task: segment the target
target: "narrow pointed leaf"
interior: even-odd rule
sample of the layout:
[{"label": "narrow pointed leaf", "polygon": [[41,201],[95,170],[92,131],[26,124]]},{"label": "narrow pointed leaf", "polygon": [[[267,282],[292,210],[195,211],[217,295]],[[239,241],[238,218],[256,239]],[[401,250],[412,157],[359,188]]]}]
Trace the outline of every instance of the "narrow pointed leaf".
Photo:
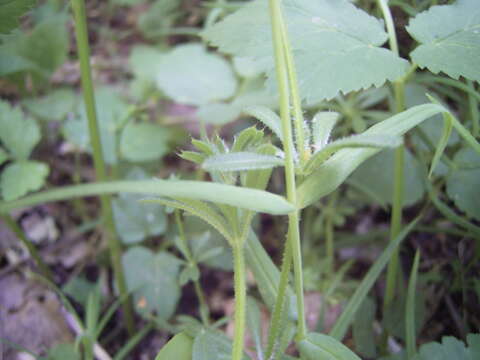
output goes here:
[{"label": "narrow pointed leaf", "polygon": [[318,112],[312,120],[312,128],[313,144],[316,149],[322,149],[328,142],[332,131],[335,125],[339,118],[339,114],[335,112]]},{"label": "narrow pointed leaf", "polygon": [[212,156],[208,158],[203,162],[202,167],[207,171],[219,171],[223,172],[242,171],[246,171],[262,169],[269,169],[277,166],[281,166],[285,163],[283,160],[277,157],[269,155],[264,155],[251,152],[237,152],[235,153],[221,154]]},{"label": "narrow pointed leaf", "polygon": [[176,198],[186,198],[196,200],[202,200],[225,204],[256,211],[280,215],[296,210],[294,206],[282,197],[268,192],[209,182],[191,181],[151,180],[144,181],[117,181],[62,187],[58,189],[41,192],[16,201],[0,203],[0,213],[5,213],[18,208],[23,208],[49,202],[102,194],[110,194],[122,192],[155,195]]},{"label": "narrow pointed leaf", "polygon": [[407,299],[405,315],[406,333],[406,343],[408,358],[412,360],[416,352],[416,333],[417,335],[415,320],[415,303],[416,287],[418,271],[418,268],[420,260],[420,251],[417,249],[414,260],[409,280],[407,295]]},{"label": "narrow pointed leaf", "polygon": [[412,60],[421,67],[426,67],[434,73],[444,72],[451,77],[457,79],[461,76],[473,80],[480,81],[480,68],[477,63],[480,56],[480,11],[478,0],[459,0],[452,5],[434,6],[418,15],[410,21],[407,30],[420,44],[411,54]]},{"label": "narrow pointed leaf", "polygon": [[244,113],[253,117],[260,121],[260,122],[266,126],[276,135],[278,139],[283,140],[283,137],[281,127],[281,122],[279,116],[275,112],[268,108],[264,106],[251,106],[244,109],[243,110]]},{"label": "narrow pointed leaf", "polygon": [[[305,180],[298,188],[298,206],[302,208],[307,206],[315,202],[322,197],[327,195],[340,186],[351,173],[363,162],[381,150],[368,148],[366,149],[344,149],[337,152],[320,166],[315,172],[308,176]],[[414,127],[434,115],[442,113],[449,113],[447,109],[437,104],[424,104],[409,109],[377,124],[368,129],[362,134],[367,135],[379,135],[384,134],[392,136],[401,136]],[[480,153],[480,145],[464,126],[458,122],[458,120],[450,114],[447,118],[451,121],[453,126],[457,131],[476,152]]]},{"label": "narrow pointed leaf", "polygon": [[350,349],[334,338],[325,334],[313,333],[309,333],[306,338],[299,342],[298,345],[303,360],[361,360],[358,356],[353,353]]}]

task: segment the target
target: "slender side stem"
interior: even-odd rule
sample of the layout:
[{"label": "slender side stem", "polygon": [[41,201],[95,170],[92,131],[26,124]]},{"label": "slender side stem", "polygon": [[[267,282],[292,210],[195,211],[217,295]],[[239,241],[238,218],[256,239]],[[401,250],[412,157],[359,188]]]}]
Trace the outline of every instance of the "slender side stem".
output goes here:
[{"label": "slender side stem", "polygon": [[235,315],[234,336],[232,356],[232,360],[241,360],[243,356],[243,351],[246,316],[246,291],[245,268],[244,247],[242,242],[236,241],[232,247],[234,262],[234,277],[235,299]]},{"label": "slender side stem", "polygon": [[30,255],[33,259],[38,267],[43,276],[45,276],[49,281],[53,282],[54,277],[52,273],[46,264],[42,260],[40,255],[31,241],[28,240],[25,234],[18,224],[14,220],[9,214],[5,214],[1,216],[5,223],[10,229],[14,233],[27,249]]},{"label": "slender side stem", "polygon": [[[192,255],[185,235],[184,226],[180,210],[176,209],[175,212],[175,220],[178,228],[180,240],[182,241],[186,259],[191,266],[197,266],[197,263]],[[209,319],[210,315],[208,306],[199,280],[198,279],[194,281],[193,280],[195,292],[199,302],[200,308],[200,315],[203,325],[209,325]]]},{"label": "slender side stem", "polygon": [[[72,5],[75,21],[75,27],[77,43],[77,49],[80,62],[82,88],[88,121],[90,140],[93,150],[93,158],[96,175],[99,181],[107,181],[105,162],[104,162],[96,111],[94,93],[90,68],[90,51],[89,47],[86,17],[85,4],[84,0],[72,0]],[[114,222],[110,195],[102,195],[100,199],[107,232],[107,236],[113,269],[117,286],[121,296],[127,295],[127,288],[121,260],[122,250],[121,244],[117,236]],[[134,330],[133,315],[131,301],[127,300],[122,305],[124,313],[126,325],[129,333],[133,334]]]},{"label": "slender side stem", "polygon": [[473,91],[468,93],[468,100],[471,118],[472,124],[472,134],[474,137],[478,137],[480,133],[480,117],[479,108],[478,110],[479,103],[477,99],[471,94],[473,93],[471,92],[476,93],[475,87],[472,81],[468,80],[467,82],[469,87]]},{"label": "slender side stem", "polygon": [[[281,20],[282,16],[279,0],[270,0],[270,15],[272,26],[276,72],[280,98],[280,114],[282,125],[282,131],[284,138],[285,166],[285,174],[287,193],[287,199],[293,204],[297,204],[297,198],[295,178],[294,158],[293,149],[294,149],[292,131],[290,120],[290,110],[289,91],[287,73],[287,66],[285,54],[285,49],[283,41]],[[289,213],[289,220],[288,241],[292,251],[294,268],[295,282],[295,291],[297,298],[298,325],[297,332],[297,342],[306,337],[306,326],[304,306],[303,278],[299,224],[299,210]],[[286,296],[279,293],[278,296]]]},{"label": "slender side stem", "polygon": [[290,242],[286,241],[285,246],[278,290],[278,293],[272,314],[267,344],[266,359],[271,359],[276,349],[281,331],[281,322],[286,300],[286,295],[292,259],[292,253],[290,245],[289,247]]},{"label": "slender side stem", "polygon": [[[401,231],[403,201],[404,183],[404,146],[399,146],[395,152],[394,179],[394,187],[392,203],[392,210],[390,230],[390,241],[393,241]],[[384,298],[383,309],[384,314],[394,298],[398,273],[398,267],[399,257],[397,248],[392,255],[388,265],[387,274],[387,278],[386,293]],[[392,51],[399,55],[399,49],[392,16],[386,0],[377,0],[384,17],[389,37],[389,44]],[[404,79],[401,79],[394,83],[394,89],[396,113],[399,113],[405,109],[405,100]],[[383,341],[386,342],[387,336],[385,332]]]}]

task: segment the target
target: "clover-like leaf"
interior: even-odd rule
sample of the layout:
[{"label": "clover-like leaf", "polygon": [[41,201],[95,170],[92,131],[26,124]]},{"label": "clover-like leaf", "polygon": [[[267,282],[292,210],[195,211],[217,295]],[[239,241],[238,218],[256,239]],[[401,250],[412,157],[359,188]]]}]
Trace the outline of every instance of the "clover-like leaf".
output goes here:
[{"label": "clover-like leaf", "polygon": [[120,141],[120,150],[123,157],[128,160],[133,162],[152,161],[161,157],[168,152],[168,141],[170,137],[169,130],[159,125],[144,122],[142,123],[137,123],[131,122],[123,129]]},{"label": "clover-like leaf", "polygon": [[32,119],[25,116],[19,108],[13,108],[6,102],[0,100],[0,139],[5,146],[15,159],[22,160],[26,160],[40,139],[40,131],[37,123]]},{"label": "clover-like leaf", "polygon": [[407,30],[420,44],[411,54],[412,60],[421,67],[426,67],[434,73],[444,72],[451,77],[457,79],[461,76],[473,80],[480,81],[480,69],[477,61],[480,56],[480,11],[478,0],[459,0],[451,5],[434,6],[418,15],[410,21]]},{"label": "clover-like leaf", "polygon": [[7,201],[16,199],[28,193],[28,192],[37,190],[42,187],[49,172],[49,168],[46,164],[34,161],[19,161],[8,165],[1,174],[0,179],[1,190],[3,198]]},{"label": "clover-like leaf", "polygon": [[198,44],[179,45],[164,56],[159,66],[156,75],[157,86],[167,95],[177,102],[185,104],[200,105],[208,103],[217,100],[227,99],[234,95],[236,89],[237,83],[235,76],[228,62],[221,57],[215,54],[208,53],[202,44]]},{"label": "clover-like leaf", "polygon": [[0,34],[4,33],[8,33],[12,30],[19,26],[18,18],[23,15],[35,5],[36,0],[0,0]]},{"label": "clover-like leaf", "polygon": [[464,148],[457,152],[454,158],[454,161],[458,168],[447,176],[447,194],[455,203],[458,208],[466,213],[468,217],[471,217],[480,220],[480,157],[474,150],[468,148]]},{"label": "clover-like leaf", "polygon": [[139,314],[147,316],[153,312],[159,317],[166,320],[172,316],[176,308],[180,295],[180,288],[178,282],[178,277],[179,267],[181,262],[175,257],[165,252],[154,253],[150,250],[144,247],[136,246],[128,250],[123,256],[122,260],[125,273],[128,290],[133,292],[135,308]]},{"label": "clover-like leaf", "polygon": [[[301,94],[310,102],[333,98],[341,91],[344,93],[372,86],[380,86],[387,80],[394,80],[406,73],[408,62],[400,58],[390,51],[381,47],[387,39],[382,22],[357,8],[350,1],[344,0],[333,1],[329,0],[284,0],[282,2],[289,37],[296,64]],[[267,1],[258,0],[246,5],[241,9],[203,32],[204,38],[224,52],[240,56],[250,57],[258,61],[261,68],[266,68],[269,79],[269,87],[274,89],[274,65],[271,27]]]}]

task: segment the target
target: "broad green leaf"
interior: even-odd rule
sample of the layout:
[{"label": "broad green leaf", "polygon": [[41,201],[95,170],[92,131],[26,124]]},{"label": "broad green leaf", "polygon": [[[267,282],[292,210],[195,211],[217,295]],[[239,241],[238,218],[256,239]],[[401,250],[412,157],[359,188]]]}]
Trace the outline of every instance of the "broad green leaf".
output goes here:
[{"label": "broad green leaf", "polygon": [[305,166],[304,172],[309,173],[315,170],[334,153],[344,148],[395,148],[402,144],[402,137],[397,137],[385,135],[371,135],[360,134],[354,135],[345,138],[339,139],[325,146],[311,157]]},{"label": "broad green leaf", "polygon": [[182,332],[177,334],[165,344],[157,355],[155,360],[170,360],[174,359],[179,360],[192,360],[192,355],[193,339],[188,335],[184,332]]},{"label": "broad green leaf", "polygon": [[0,147],[0,165],[1,165],[6,161],[7,161],[9,157],[8,155],[3,148]]},{"label": "broad green leaf", "polygon": [[153,312],[162,319],[167,320],[172,316],[175,311],[180,295],[180,289],[178,283],[178,276],[180,261],[176,258],[166,252],[161,252],[155,253],[144,247],[137,246],[131,248],[124,254],[122,259],[128,290],[133,293],[134,301],[134,307],[138,313],[147,317]]},{"label": "broad green leaf", "polygon": [[113,199],[112,204],[117,231],[123,243],[130,244],[143,241],[146,237],[159,235],[165,232],[167,225],[167,221],[164,208],[157,204],[143,204],[139,202],[143,197],[133,194],[120,194],[118,198]]},{"label": "broad green leaf", "polygon": [[46,121],[59,121],[64,120],[69,112],[73,110],[76,102],[76,95],[73,90],[67,88],[55,90],[41,98],[30,98],[23,101],[22,103],[32,115]]},{"label": "broad green leaf", "polygon": [[480,220],[480,155],[474,151],[468,148],[463,148],[457,152],[453,160],[457,168],[447,176],[447,193],[450,198],[461,211],[465,212],[468,217]]},{"label": "broad green leaf", "polygon": [[203,169],[210,172],[213,171],[229,172],[236,171],[248,171],[262,169],[267,169],[283,165],[285,161],[275,156],[258,154],[251,152],[234,152],[232,153],[213,155],[205,160],[202,165]]},{"label": "broad green leaf", "polygon": [[[358,186],[368,188],[370,192],[374,194],[376,199],[381,201],[380,205],[387,204],[391,204],[393,197],[394,169],[394,164],[395,150],[385,150],[367,160],[356,169],[349,179],[349,181]],[[408,149],[404,150],[404,184],[406,191],[404,191],[403,204],[405,207],[413,205],[423,198],[425,190],[423,184],[423,174],[421,170],[420,165]]]},{"label": "broad green leaf", "polygon": [[26,160],[39,141],[41,136],[39,128],[37,124],[33,119],[26,117],[18,107],[13,108],[6,102],[0,100],[0,140],[14,158],[18,160]]},{"label": "broad green leaf", "polygon": [[120,150],[123,157],[128,160],[134,162],[140,162],[157,160],[168,152],[168,142],[170,135],[168,129],[156,124],[148,123],[144,122],[140,123],[131,122],[126,125],[122,132],[120,142]]},{"label": "broad green leaf", "polygon": [[228,62],[220,56],[213,54],[207,52],[203,45],[199,44],[179,45],[164,56],[155,75],[157,86],[168,96],[177,102],[184,104],[199,105],[205,104],[213,101],[227,99],[234,95],[237,84],[234,74]]},{"label": "broad green leaf", "polygon": [[8,212],[14,209],[38,205],[42,203],[95,195],[119,193],[121,192],[154,195],[175,198],[210,201],[216,203],[229,205],[250,210],[278,215],[285,215],[295,210],[294,206],[281,196],[264,191],[210,182],[194,181],[152,180],[142,181],[117,181],[69,186],[32,195],[16,201],[0,203],[0,213]]},{"label": "broad green leaf", "polygon": [[[192,360],[231,360],[232,352],[232,342],[224,334],[218,331],[207,329],[202,329],[196,336],[193,343]],[[243,356],[243,360],[249,359],[247,356]]]},{"label": "broad green leaf", "polygon": [[94,291],[98,284],[88,281],[84,276],[74,276],[62,287],[62,291],[67,295],[83,306],[85,306],[87,302],[88,297],[91,292]]},{"label": "broad green leaf", "polygon": [[272,110],[265,106],[250,106],[243,109],[244,113],[253,117],[254,117],[267,127],[276,135],[278,139],[283,140],[281,125],[281,121],[278,115]]},{"label": "broad green leaf", "polygon": [[301,340],[298,344],[302,360],[361,360],[358,356],[353,353],[350,349],[334,338],[325,334],[315,333],[308,333],[305,339]]},{"label": "broad green leaf", "polygon": [[377,356],[375,341],[374,325],[376,309],[376,304],[370,297],[366,297],[357,312],[354,319],[352,329],[353,338],[355,345],[355,351],[361,355],[370,358],[376,358]]},{"label": "broad green leaf", "polygon": [[[380,151],[379,149],[344,149],[339,151],[321,165],[319,169],[312,174],[308,176],[298,189],[298,206],[303,208],[313,203],[322,197],[329,194],[341,185],[345,180],[360,164]],[[371,127],[362,134],[369,135],[379,135],[384,134],[392,136],[400,136],[419,124],[423,121],[439,113],[449,113],[445,108],[437,104],[426,104],[414,107],[381,122]],[[451,114],[447,121],[452,121],[453,126],[471,147],[480,154],[480,145],[466,129]]]},{"label": "broad green leaf", "polygon": [[131,69],[133,73],[136,77],[144,78],[148,78],[152,80],[152,75],[156,73],[159,67],[159,64],[162,60],[164,55],[162,51],[155,47],[143,45],[138,45],[133,48],[130,54],[128,62]]},{"label": "broad green leaf", "polygon": [[[282,3],[287,25],[288,34],[293,52],[298,73],[300,92],[309,102],[333,98],[341,91],[345,93],[374,85],[379,87],[387,80],[394,80],[406,73],[408,62],[400,58],[390,51],[381,47],[387,39],[382,22],[355,7],[352,3],[346,0],[331,1],[327,0],[284,0]],[[213,45],[219,47],[221,51],[239,56],[250,57],[257,60],[260,68],[266,68],[269,79],[269,88],[274,88],[274,64],[271,28],[267,1],[259,0],[246,5],[236,12],[203,32],[203,37]]]},{"label": "broad green leaf", "polygon": [[51,348],[46,359],[47,360],[63,360],[67,359],[72,360],[78,360],[82,359],[76,348],[74,344],[68,343],[61,343]]},{"label": "broad green leaf", "polygon": [[326,146],[330,139],[331,133],[339,118],[340,114],[333,112],[318,112],[312,120],[312,128],[313,144],[316,149],[321,149]]},{"label": "broad green leaf", "polygon": [[260,75],[264,71],[255,60],[249,57],[233,57],[233,64],[234,68],[238,75],[242,77],[251,79],[256,77]]},{"label": "broad green leaf", "polygon": [[[124,120],[129,110],[128,106],[111,87],[102,87],[95,90],[95,95],[97,115],[103,152],[105,160],[108,164],[116,164],[118,160],[117,151],[117,139],[119,128]],[[83,102],[78,105],[78,115],[74,118],[66,120],[63,124],[62,131],[68,142],[82,149],[91,151],[90,144],[87,115]]]},{"label": "broad green leaf", "polygon": [[18,18],[25,14],[29,10],[36,4],[36,0],[0,0],[0,34],[8,33],[19,26]]},{"label": "broad green leaf", "polygon": [[414,360],[429,360],[433,359],[438,360],[477,360],[480,353],[479,345],[480,341],[480,334],[469,334],[467,337],[468,347],[466,347],[464,342],[455,338],[450,336],[446,336],[442,338],[442,343],[433,342],[422,345],[418,354]]},{"label": "broad green leaf", "polygon": [[240,113],[240,109],[232,104],[222,103],[213,103],[209,104],[205,104],[200,106],[196,114],[199,119],[205,123],[219,126],[224,125],[233,121],[236,120]]},{"label": "broad green leaf", "polygon": [[172,28],[176,19],[183,14],[179,8],[182,0],[163,0],[161,1],[154,1],[149,9],[140,16],[138,22],[138,26],[139,28],[147,38],[156,38],[161,36],[165,36],[165,30]]},{"label": "broad green leaf", "polygon": [[392,254],[415,227],[420,219],[420,216],[415,219],[398,234],[388,245],[380,256],[369,270],[356,290],[330,332],[329,335],[339,340],[343,339],[350,325],[354,321],[355,314],[384,268],[389,261]]},{"label": "broad green leaf", "polygon": [[435,74],[442,72],[457,80],[460,76],[473,80],[480,81],[480,70],[477,60],[480,56],[480,12],[477,0],[459,0],[452,5],[434,6],[418,15],[410,21],[407,30],[420,44],[411,54],[412,60],[422,68],[426,67]]},{"label": "broad green leaf", "polygon": [[7,201],[15,200],[27,194],[28,192],[40,189],[45,183],[46,178],[49,172],[49,168],[46,164],[34,161],[30,161],[24,160],[25,161],[14,162],[8,165],[2,172],[0,176],[0,186],[3,198]]}]

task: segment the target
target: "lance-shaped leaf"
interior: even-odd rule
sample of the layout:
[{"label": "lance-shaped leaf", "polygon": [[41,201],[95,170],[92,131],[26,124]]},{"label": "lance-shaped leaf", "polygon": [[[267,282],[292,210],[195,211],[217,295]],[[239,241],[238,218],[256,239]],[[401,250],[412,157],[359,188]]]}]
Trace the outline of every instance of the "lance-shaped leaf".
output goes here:
[{"label": "lance-shaped leaf", "polygon": [[299,342],[298,345],[303,360],[361,360],[358,356],[353,353],[350,349],[334,338],[325,334],[315,333],[308,333],[306,338]]},{"label": "lance-shaped leaf", "polygon": [[[310,102],[333,98],[341,91],[345,93],[374,85],[379,87],[387,80],[394,80],[405,74],[409,62],[398,57],[391,51],[380,47],[388,40],[382,22],[354,6],[349,0],[284,0],[282,2],[289,37],[296,64],[301,94]],[[267,1],[259,0],[248,4],[238,11],[203,32],[203,37],[222,51],[239,56],[246,56],[256,59],[262,68],[267,68],[268,87],[274,89],[274,65],[271,27]]]},{"label": "lance-shaped leaf", "polygon": [[316,149],[322,149],[328,142],[332,131],[339,117],[339,114],[335,112],[319,112],[312,118],[312,128],[313,144]]},{"label": "lance-shaped leaf", "polygon": [[435,6],[421,13],[411,20],[406,30],[421,44],[411,54],[413,61],[422,67],[426,67],[434,73],[444,72],[451,77],[457,79],[461,76],[480,82],[480,68],[477,63],[480,56],[480,9],[478,0],[459,0],[451,5]]},{"label": "lance-shaped leaf", "polygon": [[36,0],[4,0],[0,2],[0,34],[7,33],[19,26],[18,18],[32,8],[35,4]]},{"label": "lance-shaped leaf", "polygon": [[[380,151],[381,149],[364,148],[362,149],[344,149],[337,152],[320,166],[315,172],[308,176],[298,189],[298,206],[302,208],[307,206],[333,191],[344,182],[347,177],[363,162]],[[439,113],[446,114],[445,121],[451,121],[452,125],[471,147],[478,153],[480,153],[480,145],[462,124],[445,108],[438,104],[424,104],[409,109],[386,120],[373,126],[363,133],[366,135],[377,135],[386,134],[392,136],[400,136],[419,124],[423,121]],[[442,150],[442,145],[437,151]]]},{"label": "lance-shaped leaf", "polygon": [[0,213],[5,213],[17,209],[37,205],[42,203],[95,195],[119,193],[121,192],[154,195],[167,197],[209,201],[216,203],[229,205],[250,210],[278,215],[287,214],[295,210],[294,206],[283,197],[264,191],[216,183],[197,181],[145,180],[143,181],[116,181],[63,187],[58,189],[41,192],[15,201],[0,203]]},{"label": "lance-shaped leaf", "polygon": [[244,113],[253,117],[260,121],[260,122],[266,126],[276,135],[278,139],[283,140],[281,125],[281,121],[278,115],[273,111],[267,107],[263,106],[250,106],[242,110]]},{"label": "lance-shaped leaf", "polygon": [[251,152],[236,152],[234,153],[220,154],[209,157],[203,162],[202,167],[207,171],[219,171],[223,172],[244,171],[263,169],[267,169],[283,165],[284,161],[276,156],[258,154]]},{"label": "lance-shaped leaf", "polygon": [[395,148],[402,144],[402,138],[397,136],[381,135],[375,135],[359,134],[337,140],[329,144],[319,151],[315,153],[313,157],[306,164],[304,171],[308,174],[316,169],[334,153],[344,148]]}]

